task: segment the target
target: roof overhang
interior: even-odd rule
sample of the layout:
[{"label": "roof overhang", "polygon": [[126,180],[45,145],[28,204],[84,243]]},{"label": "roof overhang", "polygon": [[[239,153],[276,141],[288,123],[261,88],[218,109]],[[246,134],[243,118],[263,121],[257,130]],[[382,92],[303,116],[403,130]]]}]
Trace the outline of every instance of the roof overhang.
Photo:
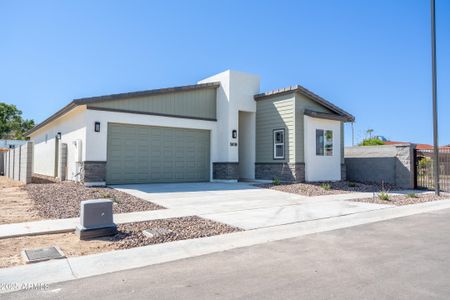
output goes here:
[{"label": "roof overhang", "polygon": [[199,84],[182,86],[158,89],[125,93],[107,95],[103,96],[84,98],[76,99],[71,102],[67,105],[34,127],[24,134],[28,136],[45,126],[69,112],[76,107],[89,104],[107,101],[115,100],[128,99],[130,98],[164,94],[208,88],[217,88],[220,86],[220,82],[212,82],[210,83],[203,83]]},{"label": "roof overhang", "polygon": [[332,120],[344,122],[346,122],[348,121],[346,117],[340,115],[327,113],[314,111],[313,110],[305,109],[304,114],[311,117],[316,118]]},{"label": "roof overhang", "polygon": [[258,101],[273,98],[271,97],[288,94],[298,93],[303,95],[334,112],[339,117],[341,121],[346,122],[355,122],[355,117],[349,113],[314,93],[303,87],[299,85],[295,85],[290,87],[271,91],[255,95],[254,97],[255,101]]}]

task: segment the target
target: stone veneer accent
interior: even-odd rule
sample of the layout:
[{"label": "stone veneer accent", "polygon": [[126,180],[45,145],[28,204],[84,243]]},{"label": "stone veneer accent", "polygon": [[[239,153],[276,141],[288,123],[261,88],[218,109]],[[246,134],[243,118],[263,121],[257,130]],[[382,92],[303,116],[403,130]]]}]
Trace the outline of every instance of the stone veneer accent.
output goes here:
[{"label": "stone veneer accent", "polygon": [[344,181],[345,181],[347,176],[346,175],[346,167],[345,163],[343,164],[341,164],[341,180]]},{"label": "stone veneer accent", "polygon": [[255,178],[262,180],[272,180],[276,178],[281,181],[290,182],[305,182],[305,163],[255,163]]},{"label": "stone veneer accent", "polygon": [[237,162],[214,162],[213,165],[213,179],[224,180],[238,180],[239,178],[239,167],[238,169],[239,163]]},{"label": "stone veneer accent", "polygon": [[87,183],[105,183],[106,181],[106,161],[85,161],[82,163],[81,180],[82,182]]}]

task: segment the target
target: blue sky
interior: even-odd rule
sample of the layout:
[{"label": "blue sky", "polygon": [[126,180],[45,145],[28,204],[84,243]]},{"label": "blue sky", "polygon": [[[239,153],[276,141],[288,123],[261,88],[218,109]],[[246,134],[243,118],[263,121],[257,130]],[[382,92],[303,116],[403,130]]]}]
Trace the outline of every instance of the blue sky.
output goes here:
[{"label": "blue sky", "polygon": [[[188,84],[227,69],[232,69],[260,74],[262,91],[298,84],[302,85],[348,111],[356,116],[355,135],[357,141],[363,138],[365,130],[372,128],[378,134],[396,140],[432,143],[429,0],[388,0],[366,1],[355,0],[279,1],[30,1],[12,1],[0,0],[0,101],[17,105],[27,118],[32,118],[39,122],[75,98]],[[450,144],[450,19],[450,0],[437,0],[438,62],[440,125],[440,144]],[[346,143],[351,144],[351,130],[346,126]]]}]

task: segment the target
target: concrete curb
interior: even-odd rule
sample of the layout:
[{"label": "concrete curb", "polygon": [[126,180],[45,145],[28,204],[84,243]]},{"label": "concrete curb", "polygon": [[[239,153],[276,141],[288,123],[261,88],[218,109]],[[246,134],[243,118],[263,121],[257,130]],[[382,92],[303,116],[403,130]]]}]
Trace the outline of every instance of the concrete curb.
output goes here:
[{"label": "concrete curb", "polygon": [[[45,262],[29,265],[0,269],[0,283],[12,283],[20,289],[21,284],[38,283],[54,283],[98,275],[157,264],[244,247],[316,233],[376,222],[444,209],[450,208],[450,200],[435,201],[405,206],[381,209],[349,215],[264,228],[204,238],[178,241],[124,250],[115,251]],[[9,292],[13,290],[5,291],[1,289],[0,293]]]}]

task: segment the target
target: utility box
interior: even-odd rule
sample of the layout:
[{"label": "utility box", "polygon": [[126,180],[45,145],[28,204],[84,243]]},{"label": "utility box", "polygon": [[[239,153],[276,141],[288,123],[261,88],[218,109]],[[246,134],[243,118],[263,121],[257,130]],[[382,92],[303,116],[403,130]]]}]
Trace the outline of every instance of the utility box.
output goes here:
[{"label": "utility box", "polygon": [[80,202],[80,223],[76,227],[76,234],[83,240],[99,237],[115,235],[117,232],[117,227],[113,220],[113,202],[109,199],[96,199],[92,200],[88,200]]}]

